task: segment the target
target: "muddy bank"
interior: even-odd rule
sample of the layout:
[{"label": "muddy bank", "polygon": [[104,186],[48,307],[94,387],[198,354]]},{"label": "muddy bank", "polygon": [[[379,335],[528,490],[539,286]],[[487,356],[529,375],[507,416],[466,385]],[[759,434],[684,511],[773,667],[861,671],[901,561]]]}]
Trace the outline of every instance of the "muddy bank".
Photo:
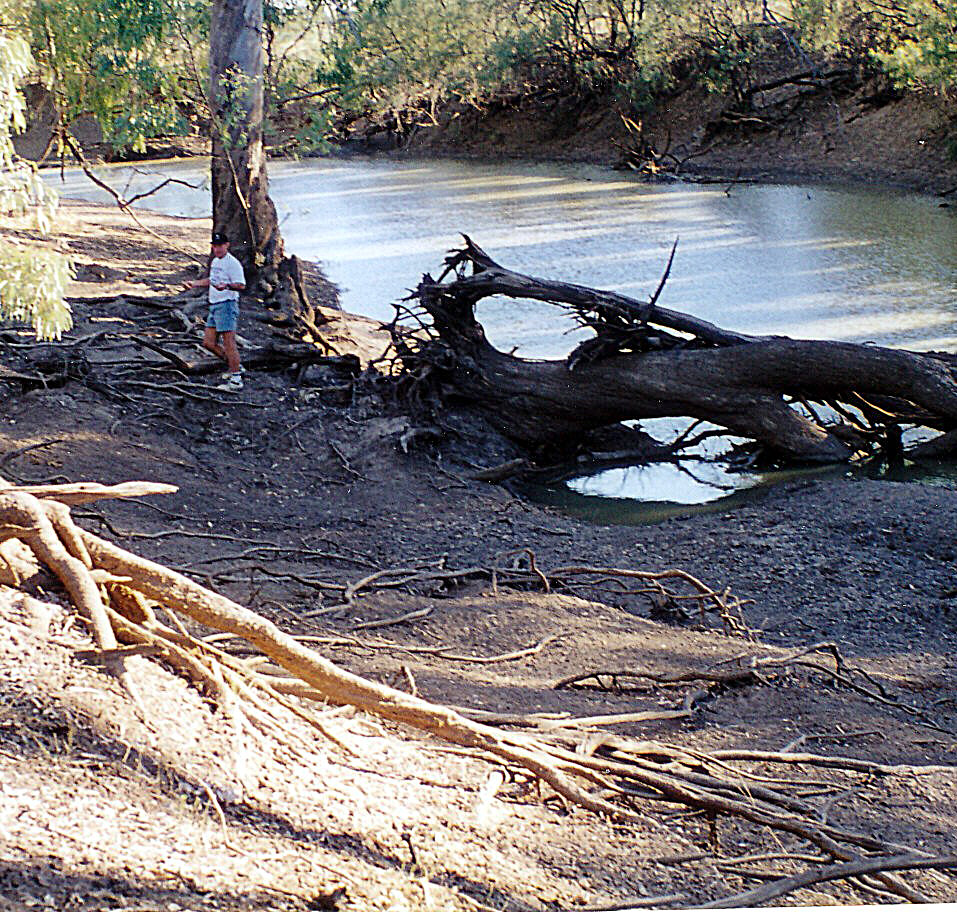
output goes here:
[{"label": "muddy bank", "polygon": [[[640,527],[590,526],[468,477],[511,455],[493,435],[479,439],[460,416],[427,428],[408,417],[371,373],[351,383],[295,369],[251,369],[238,396],[213,390],[217,377],[182,378],[136,338],[197,349],[202,311],[176,314],[161,304],[194,269],[185,251],[205,252],[209,222],[141,214],[165,244],[108,208],[69,204],[58,222],[57,243],[72,251],[81,269],[70,291],[78,324],[62,345],[37,350],[8,326],[0,336],[2,364],[22,372],[59,358],[69,364],[60,381],[23,392],[18,382],[2,381],[1,474],[17,481],[152,479],[178,485],[178,493],[149,502],[105,503],[75,511],[81,524],[215,587],[299,635],[320,637],[329,656],[357,673],[415,688],[429,699],[501,713],[600,715],[694,708],[680,716],[613,726],[611,731],[692,747],[805,748],[896,764],[957,763],[957,572],[954,568],[957,490],[849,479],[786,484],[743,508]],[[0,871],[0,896],[22,909],[49,894],[60,909],[163,901],[196,908],[474,909],[555,910],[645,896],[681,895],[687,905],[755,884],[746,873],[714,867],[721,858],[770,850],[765,832],[720,817],[717,823],[640,798],[648,824],[613,825],[583,812],[541,802],[532,784],[518,778],[489,793],[489,769],[477,759],[363,718],[325,720],[355,750],[352,755],[296,726],[293,747],[251,736],[246,752],[235,750],[227,721],[179,680],[150,665],[141,678],[159,702],[152,725],[144,725],[102,671],[71,656],[84,636],[59,612],[36,617],[36,608],[6,593],[0,675],[12,709],[0,727],[0,765],[14,797],[4,850],[13,863]],[[844,777],[814,770],[822,811],[833,822],[934,851],[948,851],[957,828],[957,775],[947,770],[917,777]],[[406,579],[422,569],[528,566],[530,558],[546,576],[567,565],[686,570],[718,591],[731,587],[758,642],[727,635],[718,617],[631,586],[511,588],[491,575]],[[831,641],[850,665],[879,682],[883,698],[800,668],[740,687],[682,685],[573,690],[553,688],[564,677],[605,669],[665,672],[725,667],[739,656],[780,656],[821,641]],[[366,364],[380,353],[384,339],[374,323],[330,311],[329,340]],[[792,897],[806,904],[868,902],[874,888],[839,883],[810,887]],[[260,346],[275,331],[248,301],[240,331],[248,347]],[[953,899],[954,880],[921,873],[912,881],[931,899]],[[343,587],[396,567],[387,589],[368,584],[343,605]],[[791,839],[775,850],[806,854],[805,844]],[[313,295],[334,292],[313,272]],[[219,796],[221,819],[203,785]]]},{"label": "muddy bank", "polygon": [[[819,89],[787,85],[754,95],[746,112],[731,98],[689,83],[658,99],[653,108],[640,116],[620,105],[613,96],[549,88],[490,100],[483,108],[452,104],[440,110],[434,123],[423,122],[398,130],[395,121],[374,116],[353,122],[340,138],[342,149],[417,155],[464,155],[487,159],[510,158],[583,162],[641,170],[651,179],[700,178],[873,184],[951,195],[957,188],[953,105],[938,97],[893,91],[883,79],[858,80],[849,78],[834,81]],[[413,111],[405,120],[416,123]]]}]

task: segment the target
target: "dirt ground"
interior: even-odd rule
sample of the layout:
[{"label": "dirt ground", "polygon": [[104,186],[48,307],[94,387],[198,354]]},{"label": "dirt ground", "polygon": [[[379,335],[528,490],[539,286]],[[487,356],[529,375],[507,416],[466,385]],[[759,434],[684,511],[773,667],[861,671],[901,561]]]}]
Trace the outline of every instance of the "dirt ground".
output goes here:
[{"label": "dirt ground", "polygon": [[[483,447],[422,436],[368,373],[350,385],[322,370],[249,370],[242,394],[217,392],[217,377],[184,378],[136,338],[153,338],[198,358],[201,309],[163,303],[197,267],[186,254],[204,252],[209,222],[140,215],[165,243],[109,208],[69,203],[58,223],[57,239],[78,261],[78,279],[69,289],[78,323],[61,345],[36,346],[13,327],[0,331],[2,365],[23,375],[68,376],[42,389],[0,377],[0,475],[16,482],[156,480],[179,486],[175,495],[74,508],[85,527],[213,587],[299,635],[319,637],[323,653],[353,671],[445,703],[505,714],[599,715],[680,709],[697,689],[691,712],[678,717],[610,726],[611,731],[692,748],[798,749],[937,770],[886,776],[803,769],[823,818],[932,853],[954,851],[957,822],[957,576],[954,563],[957,489],[850,478],[790,482],[737,509],[640,526],[585,524],[467,476],[514,454],[492,435]],[[227,719],[174,674],[143,658],[134,663],[150,711],[144,719],[102,670],[75,655],[91,643],[56,591],[0,590],[0,909],[560,910],[688,906],[726,896],[802,866],[794,855],[810,851],[801,839],[649,802],[641,825],[610,820],[548,800],[523,780],[498,779],[484,758],[373,718],[329,708],[325,722],[350,752],[289,716],[288,740],[234,739]],[[647,570],[681,568],[715,589],[739,595],[756,642],[726,633],[717,617],[674,610],[677,603],[623,591],[510,589],[484,574],[429,581],[381,577],[346,603],[337,589],[383,570],[527,566],[530,556],[545,574],[572,564]],[[668,672],[725,667],[789,653],[826,640],[882,689],[867,695],[800,668],[745,686],[641,683],[633,688],[554,689],[562,678],[599,671]],[[328,309],[328,337],[340,353],[355,352],[364,364],[381,353],[387,340],[375,324]],[[877,884],[837,882],[800,889],[781,901],[817,905],[896,901]],[[928,900],[957,901],[957,877],[942,871],[904,875]],[[274,331],[249,303],[240,332],[247,349],[267,341]],[[729,868],[721,859],[764,852],[786,856]],[[335,291],[315,272],[312,293],[331,306]]]}]

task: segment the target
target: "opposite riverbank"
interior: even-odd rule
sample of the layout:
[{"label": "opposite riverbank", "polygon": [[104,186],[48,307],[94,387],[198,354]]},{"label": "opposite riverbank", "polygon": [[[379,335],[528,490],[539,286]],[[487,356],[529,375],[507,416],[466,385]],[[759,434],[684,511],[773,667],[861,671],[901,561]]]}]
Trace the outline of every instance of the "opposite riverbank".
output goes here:
[{"label": "opposite riverbank", "polygon": [[582,162],[637,170],[652,180],[696,179],[835,183],[893,187],[952,197],[957,191],[957,134],[953,104],[937,96],[895,91],[881,78],[813,86],[785,84],[752,96],[753,107],[744,114],[730,97],[688,83],[661,97],[643,116],[623,112],[613,97],[548,89],[490,100],[486,106],[447,105],[439,109],[434,123],[422,122],[398,131],[395,122],[381,115],[353,121],[340,138],[342,148],[405,155],[457,155],[489,160],[506,158]]},{"label": "opposite riverbank", "polygon": [[[442,101],[434,109],[374,110],[333,119],[322,153],[300,148],[301,155],[375,153],[397,156],[454,156],[490,160],[514,159],[585,163],[635,170],[651,180],[739,180],[857,184],[899,188],[940,195],[948,202],[957,194],[957,107],[946,95],[896,89],[884,75],[863,76],[827,63],[795,75],[796,62],[786,55],[756,65],[745,101],[727,91],[708,90],[698,81],[686,80],[655,96],[640,112],[611,92],[582,90],[563,82],[493,94],[477,103]],[[49,148],[53,111],[45,92],[32,86],[30,126],[14,141],[20,155],[36,160]],[[201,125],[196,123],[190,135],[154,138],[136,159],[207,155],[209,144]],[[72,131],[92,159],[117,160],[92,120],[82,117]],[[287,154],[295,129],[278,123],[272,127],[269,142],[274,153]]]}]

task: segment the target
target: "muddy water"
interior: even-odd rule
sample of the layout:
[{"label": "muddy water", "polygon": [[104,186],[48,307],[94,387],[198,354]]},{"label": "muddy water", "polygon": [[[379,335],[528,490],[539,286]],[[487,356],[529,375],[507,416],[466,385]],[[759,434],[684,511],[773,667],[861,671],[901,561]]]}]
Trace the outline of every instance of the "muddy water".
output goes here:
[{"label": "muddy water", "polygon": [[[920,350],[957,348],[957,209],[941,207],[935,198],[885,191],[776,185],[646,185],[625,174],[592,167],[536,164],[354,159],[272,163],[270,181],[288,248],[304,258],[322,260],[330,277],[341,287],[344,309],[383,319],[392,317],[391,302],[403,296],[424,271],[435,271],[463,231],[510,269],[645,297],[655,288],[675,237],[680,240],[672,274],[660,301],[665,307],[690,312],[728,328],[752,333],[867,342]],[[549,497],[635,499],[687,504],[707,501],[769,481],[759,476],[731,475],[710,464],[691,474],[671,469],[616,469],[543,493]],[[532,302],[494,301],[481,304],[479,315],[493,343],[528,357],[561,357],[576,343],[567,319],[552,308]],[[170,175],[197,183],[198,190],[174,184],[140,203],[169,213],[200,217],[209,213],[209,194],[202,162],[103,169],[108,180],[130,197]],[[103,199],[81,174],[69,173],[59,187],[63,195]]]}]

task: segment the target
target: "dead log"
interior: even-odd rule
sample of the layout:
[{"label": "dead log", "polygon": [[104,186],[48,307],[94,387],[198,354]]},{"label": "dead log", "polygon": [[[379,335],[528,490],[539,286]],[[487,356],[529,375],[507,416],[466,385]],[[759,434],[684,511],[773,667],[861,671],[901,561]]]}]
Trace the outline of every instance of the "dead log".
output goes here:
[{"label": "dead log", "polygon": [[[426,274],[412,297],[423,308],[416,326],[398,318],[391,327],[400,375],[420,395],[424,384],[473,402],[504,434],[529,447],[569,442],[585,432],[629,419],[684,417],[705,420],[764,445],[779,458],[818,463],[846,461],[861,451],[878,452],[889,437],[888,429],[916,423],[944,432],[957,428],[957,387],[954,356],[926,354],[851,343],[750,336],[725,330],[693,316],[658,307],[657,300],[669,270],[650,301],[640,302],[620,294],[523,275],[504,268],[466,237],[464,247],[451,253],[438,280]],[[489,344],[474,311],[481,299],[495,295],[544,301],[564,308],[595,334],[562,361],[530,361],[501,352]]]},{"label": "dead log", "polygon": [[[244,367],[261,370],[283,370],[294,364],[304,367],[308,365],[320,365],[355,377],[360,371],[359,359],[354,355],[329,355],[315,345],[306,343],[285,344],[273,343],[265,346],[243,350],[242,357]],[[189,359],[170,347],[160,345],[144,335],[139,335],[134,338],[135,343],[159,354],[183,373],[196,376],[220,373],[225,369],[223,359],[208,357]]]},{"label": "dead log", "polygon": [[26,494],[39,499],[48,499],[67,505],[85,504],[105,499],[118,499],[140,497],[155,494],[173,493],[178,490],[177,486],[162,483],[137,481],[125,482],[113,485],[105,485],[94,482],[80,482],[61,484],[35,485],[31,484],[15,486],[0,478],[0,492],[7,494]]},{"label": "dead log", "polygon": [[[316,365],[327,368],[334,372],[355,378],[360,371],[359,359],[354,355],[327,355],[325,351],[311,344],[282,344],[274,343],[263,347],[248,349],[243,352],[243,363],[246,368],[267,371],[278,371],[288,368],[294,364],[299,366]],[[222,372],[224,363],[221,359],[211,357],[183,361],[182,372],[195,376]]]}]

